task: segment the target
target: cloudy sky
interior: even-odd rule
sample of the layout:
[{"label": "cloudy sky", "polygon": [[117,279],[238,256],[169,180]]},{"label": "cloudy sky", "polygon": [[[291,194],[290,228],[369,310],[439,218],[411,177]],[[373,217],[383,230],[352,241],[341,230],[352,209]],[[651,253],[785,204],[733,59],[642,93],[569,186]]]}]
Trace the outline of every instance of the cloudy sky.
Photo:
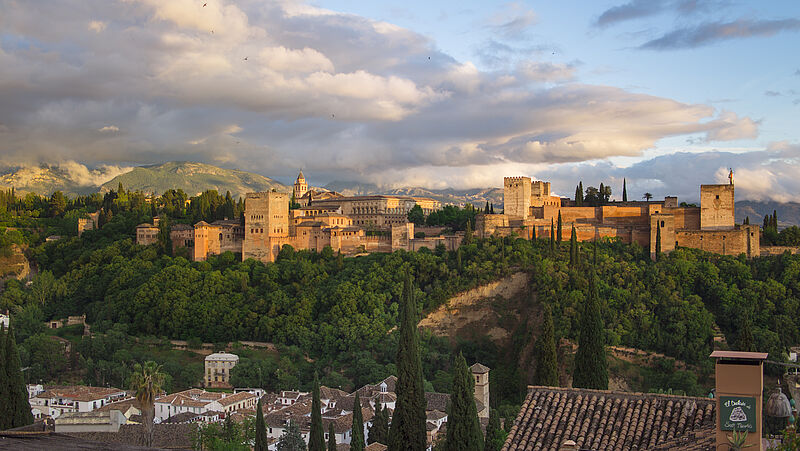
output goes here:
[{"label": "cloudy sky", "polygon": [[526,175],[552,181],[557,192],[571,196],[579,179],[586,185],[610,184],[618,195],[625,176],[631,197],[647,191],[658,197],[671,194],[696,200],[699,183],[725,182],[728,166],[736,172],[737,198],[797,200],[800,189],[800,1],[659,0],[490,2],[486,1],[256,0],[0,0],[0,165],[54,163],[119,166],[189,160],[254,171],[288,183],[301,167],[313,185],[340,179],[437,188],[501,186],[503,175]]}]

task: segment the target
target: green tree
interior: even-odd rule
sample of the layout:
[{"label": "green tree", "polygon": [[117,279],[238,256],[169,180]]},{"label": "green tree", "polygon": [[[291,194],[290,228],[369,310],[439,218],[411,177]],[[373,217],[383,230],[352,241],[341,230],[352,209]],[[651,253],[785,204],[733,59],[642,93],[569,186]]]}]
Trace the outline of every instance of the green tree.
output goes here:
[{"label": "green tree", "polygon": [[354,406],[352,426],[352,431],[350,447],[350,451],[363,451],[365,447],[364,432],[364,425],[362,408],[358,392],[356,391]]},{"label": "green tree", "polygon": [[627,195],[626,180],[627,179],[623,178],[623,187],[622,200],[623,202],[627,202],[628,200]]},{"label": "green tree", "polygon": [[15,428],[33,423],[33,418],[28,400],[28,394],[21,368],[19,355],[16,346],[13,327],[9,327],[7,333],[0,325],[0,342],[4,350],[0,356],[5,359],[4,372],[0,378],[0,385],[4,385],[1,392],[4,397],[0,398],[5,407],[0,410],[0,430]]},{"label": "green tree", "polygon": [[484,442],[476,409],[474,393],[474,379],[468,368],[463,354],[459,353],[455,360],[453,368],[453,386],[450,398],[448,413],[446,443],[445,450],[450,451],[458,451],[465,450],[482,451]]},{"label": "green tree", "polygon": [[265,422],[264,420],[262,406],[262,400],[259,398],[257,405],[255,428],[255,436],[254,451],[268,451],[268,440]]},{"label": "green tree", "polygon": [[6,369],[8,360],[6,356],[6,333],[4,324],[0,324],[0,400],[4,400],[0,405],[0,430],[4,430],[9,428],[12,415],[11,403],[5,401],[11,399],[10,392],[11,388],[7,376],[7,371]]},{"label": "green tree", "polygon": [[336,451],[337,449],[336,439],[335,435],[334,422],[330,422],[329,424],[328,433],[328,441],[327,450],[330,451]]},{"label": "green tree", "polygon": [[487,200],[485,205],[484,212],[485,214],[489,214],[490,209],[489,208],[489,201]]},{"label": "green tree", "polygon": [[413,293],[413,287],[410,274],[407,273],[404,283],[401,316],[399,331],[399,341],[396,362],[397,362],[396,405],[389,432],[389,449],[396,451],[406,450],[416,451],[425,449],[427,441],[426,434],[426,403],[423,386],[423,378],[417,327],[417,308]]},{"label": "green tree", "polygon": [[416,204],[412,207],[407,216],[408,217],[408,221],[413,223],[416,225],[425,225],[425,216],[423,211],[420,205]]},{"label": "green tree", "polygon": [[500,451],[504,443],[506,437],[506,433],[502,429],[500,425],[500,420],[499,413],[496,409],[492,409],[490,413],[489,422],[487,425],[486,430],[484,446],[484,451]]},{"label": "green tree", "polygon": [[595,269],[592,268],[590,274],[589,291],[580,320],[580,332],[577,351],[574,362],[573,379],[573,387],[579,388],[600,389],[608,389],[608,374],[606,352],[603,336],[604,325],[600,310],[599,299],[596,283]]},{"label": "green tree", "polygon": [[308,447],[309,451],[325,451],[324,433],[321,414],[320,389],[320,385],[318,376],[315,372],[312,393],[311,420]]},{"label": "green tree", "polygon": [[543,310],[543,320],[540,331],[540,334],[536,341],[535,346],[536,369],[534,377],[534,384],[544,386],[559,386],[559,381],[557,363],[557,352],[556,348],[551,305],[545,305]]},{"label": "green tree", "polygon": [[289,424],[284,432],[280,437],[276,445],[278,451],[306,451],[306,445],[299,428],[295,422],[290,420]]},{"label": "green tree", "polygon": [[563,239],[563,235],[562,234],[563,228],[562,217],[560,209],[559,210],[558,214],[557,227],[557,240],[559,244],[561,243]]},{"label": "green tree", "polygon": [[555,231],[553,219],[551,218],[550,239],[550,248],[551,254],[554,253],[555,249]]},{"label": "green tree", "polygon": [[661,229],[660,222],[657,221],[657,229],[655,247],[655,259],[656,261],[660,261],[661,257]]},{"label": "green tree", "polygon": [[158,245],[160,249],[164,254],[168,255],[172,255],[172,243],[170,234],[171,226],[169,218],[163,214],[159,221],[158,228],[159,229],[158,236]]},{"label": "green tree", "polygon": [[576,185],[575,196],[575,206],[581,206],[582,202],[582,191],[579,185]]},{"label": "green tree", "polygon": [[153,361],[148,361],[143,364],[136,364],[130,378],[131,384],[131,389],[135,392],[135,396],[141,407],[142,415],[142,421],[144,425],[144,440],[145,446],[152,446],[152,435],[154,412],[154,402],[157,396],[162,392],[162,388],[165,382],[165,376],[161,371],[161,366]]},{"label": "green tree", "polygon": [[577,265],[577,245],[576,232],[573,224],[571,232],[570,245],[570,257],[569,266],[574,269]]},{"label": "green tree", "polygon": [[583,206],[584,202],[584,191],[582,183],[582,181],[580,181],[578,186],[579,188],[580,195],[579,196],[579,206]]},{"label": "green tree", "polygon": [[463,240],[463,244],[467,245],[472,243],[473,239],[473,231],[472,224],[470,220],[467,220],[465,231],[465,234]]},{"label": "green tree", "polygon": [[368,440],[368,444],[377,443],[386,444],[388,441],[388,434],[389,426],[388,409],[382,408],[382,404],[379,402],[375,402],[377,403],[375,414],[373,418],[372,423],[369,429]]},{"label": "green tree", "polygon": [[644,193],[643,197],[646,201],[650,201],[653,197],[653,194],[647,192],[645,193]]},{"label": "green tree", "polygon": [[61,191],[56,191],[52,193],[49,203],[50,213],[50,217],[57,217],[61,216],[65,213],[67,206],[67,199]]}]

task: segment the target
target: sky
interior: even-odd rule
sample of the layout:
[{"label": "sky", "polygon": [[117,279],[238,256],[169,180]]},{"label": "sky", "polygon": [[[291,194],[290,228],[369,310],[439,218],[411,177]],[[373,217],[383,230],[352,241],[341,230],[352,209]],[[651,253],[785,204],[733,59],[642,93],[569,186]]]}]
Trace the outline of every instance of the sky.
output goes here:
[{"label": "sky", "polygon": [[488,1],[242,0],[0,0],[0,166],[57,164],[100,179],[95,167],[114,175],[133,166],[178,160],[197,161],[255,172],[289,183],[301,167],[310,183],[319,187],[333,180],[370,182],[381,185],[466,188],[502,186],[502,177],[524,175],[552,182],[555,193],[571,196],[579,180],[586,186],[610,185],[618,198],[625,177],[630,197],[675,195],[691,201],[699,197],[699,183],[727,183],[728,168],[733,168],[738,199],[800,201],[800,1],[661,0],[492,2]]}]

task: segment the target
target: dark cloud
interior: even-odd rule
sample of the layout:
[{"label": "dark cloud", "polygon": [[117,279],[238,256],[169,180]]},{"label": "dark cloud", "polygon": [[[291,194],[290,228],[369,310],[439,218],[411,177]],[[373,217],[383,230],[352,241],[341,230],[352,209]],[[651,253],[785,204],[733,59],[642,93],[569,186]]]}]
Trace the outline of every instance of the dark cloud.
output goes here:
[{"label": "dark cloud", "polygon": [[720,41],[743,38],[765,36],[770,36],[783,31],[800,31],[800,20],[791,18],[790,19],[768,20],[760,20],[740,19],[736,21],[724,23],[720,22],[706,23],[697,26],[678,29],[640,45],[640,49],[659,50],[669,50],[698,47]]},{"label": "dark cloud", "polygon": [[634,0],[628,3],[610,8],[602,13],[595,22],[595,26],[604,27],[625,21],[651,16],[661,12],[666,7],[665,2],[657,0]]}]

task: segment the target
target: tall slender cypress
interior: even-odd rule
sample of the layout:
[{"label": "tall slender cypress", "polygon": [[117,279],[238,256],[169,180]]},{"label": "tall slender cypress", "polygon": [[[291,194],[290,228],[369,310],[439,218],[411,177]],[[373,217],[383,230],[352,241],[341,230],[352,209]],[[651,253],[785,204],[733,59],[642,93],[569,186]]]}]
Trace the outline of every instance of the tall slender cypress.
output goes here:
[{"label": "tall slender cypress", "polygon": [[388,441],[388,409],[382,408],[381,402],[376,402],[376,410],[369,431],[367,443],[369,444],[376,443],[386,444]]},{"label": "tall slender cypress", "polygon": [[563,227],[561,211],[559,210],[557,224],[557,239],[558,243],[561,243],[563,239],[562,232]]},{"label": "tall slender cypress", "polygon": [[364,425],[362,408],[358,392],[356,392],[354,403],[351,440],[350,447],[350,451],[363,451],[365,447],[364,432]]},{"label": "tall slender cypress", "polygon": [[582,183],[582,181],[580,181],[579,184],[579,189],[580,195],[579,200],[580,198],[579,205],[580,206],[584,205],[583,204],[584,198],[584,191]]},{"label": "tall slender cypress", "polygon": [[495,409],[492,409],[490,413],[489,423],[487,425],[484,444],[484,451],[500,451],[503,445],[506,435],[500,426],[499,412]]},{"label": "tall slender cypress", "polygon": [[580,320],[580,333],[577,352],[574,360],[573,381],[573,388],[608,389],[608,374],[605,345],[603,335],[603,322],[600,310],[599,299],[596,283],[595,268],[590,269],[589,294],[584,304],[584,308]]},{"label": "tall slender cypress", "polygon": [[574,225],[572,227],[570,242],[570,267],[575,268],[577,265],[576,249],[577,244],[576,237],[576,233]]},{"label": "tall slender cypress", "polygon": [[410,274],[407,274],[404,283],[399,332],[399,343],[397,355],[397,361],[396,404],[389,432],[388,448],[392,451],[416,451],[423,450],[427,447],[426,426],[426,402],[424,394],[422,369],[419,346],[417,310],[416,302],[413,295],[413,287]]},{"label": "tall slender cypress", "polygon": [[575,196],[575,205],[577,206],[581,206],[581,199],[582,195],[581,190],[579,185],[576,185]]},{"label": "tall slender cypress", "polygon": [[536,369],[534,377],[534,384],[545,386],[559,386],[557,362],[557,353],[555,341],[553,319],[550,305],[544,305],[543,320],[539,336],[536,341],[535,347]]},{"label": "tall slender cypress", "polygon": [[445,451],[461,451],[465,450],[476,451],[482,451],[484,442],[477,414],[474,393],[474,380],[467,366],[465,358],[460,352],[456,359],[453,369],[453,384],[448,413],[447,429]]},{"label": "tall slender cypress", "polygon": [[6,333],[4,325],[0,324],[0,399],[3,402],[0,402],[0,430],[4,430],[10,428],[10,421],[12,416],[11,403],[5,401],[10,399],[10,387],[8,378],[6,376],[7,357],[6,356]]},{"label": "tall slender cypress", "polygon": [[255,442],[254,451],[268,451],[268,440],[264,417],[263,418],[262,401],[260,397],[257,406],[256,418],[255,425]]},{"label": "tall slender cypress", "polygon": [[623,202],[628,202],[626,185],[626,180],[624,177],[623,182],[623,189],[622,198]]},{"label": "tall slender cypress", "polygon": [[315,372],[312,394],[311,421],[308,445],[308,451],[325,451],[326,446],[325,445],[321,413],[320,386],[318,376]]},{"label": "tall slender cypress", "polygon": [[34,423],[30,405],[28,399],[28,393],[21,370],[19,354],[17,350],[12,326],[10,327],[5,335],[5,355],[6,363],[5,368],[6,372],[3,376],[4,381],[0,383],[8,383],[7,396],[3,401],[4,404],[9,404],[11,415],[8,419],[8,424],[5,429],[14,428]]},{"label": "tall slender cypress", "polygon": [[658,261],[661,259],[661,231],[660,222],[657,222],[657,229],[655,247],[655,260]]},{"label": "tall slender cypress", "polygon": [[489,214],[489,202],[487,199],[485,206],[484,212],[485,214]]},{"label": "tall slender cypress", "polygon": [[336,451],[337,449],[335,433],[334,427],[334,423],[330,421],[328,431],[329,438],[328,436],[328,451]]},{"label": "tall slender cypress", "polygon": [[551,217],[550,239],[550,250],[552,254],[555,250],[555,230],[553,220]]}]

